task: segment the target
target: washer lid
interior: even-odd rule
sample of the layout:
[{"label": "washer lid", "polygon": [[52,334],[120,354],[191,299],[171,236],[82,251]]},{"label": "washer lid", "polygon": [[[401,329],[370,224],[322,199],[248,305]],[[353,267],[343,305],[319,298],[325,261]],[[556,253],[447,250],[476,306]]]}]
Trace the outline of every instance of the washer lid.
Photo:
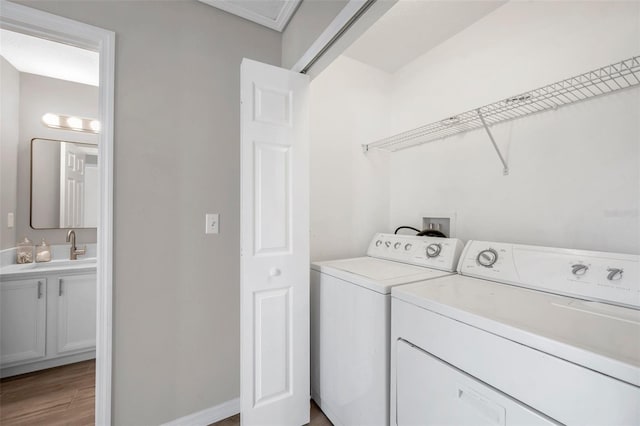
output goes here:
[{"label": "washer lid", "polygon": [[452,273],[407,264],[370,257],[356,258],[312,263],[311,268],[320,272],[355,284],[383,294],[389,294],[393,286],[446,276]]},{"label": "washer lid", "polygon": [[454,275],[423,283],[416,283],[392,289],[393,297],[553,355],[640,387],[640,311],[603,303],[589,301],[532,290],[459,275]]}]

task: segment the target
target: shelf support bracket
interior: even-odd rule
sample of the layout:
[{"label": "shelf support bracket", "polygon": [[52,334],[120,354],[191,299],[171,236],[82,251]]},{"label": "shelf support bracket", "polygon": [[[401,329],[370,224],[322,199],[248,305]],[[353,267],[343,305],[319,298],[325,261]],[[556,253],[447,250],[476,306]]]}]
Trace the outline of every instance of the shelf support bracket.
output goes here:
[{"label": "shelf support bracket", "polygon": [[509,171],[508,166],[499,148],[496,143],[494,138],[485,120],[480,108],[479,107],[476,111],[489,138],[500,160],[503,165],[503,175],[508,175]]},{"label": "shelf support bracket", "polygon": [[363,153],[367,154],[369,150],[369,148],[367,144],[363,144],[361,145],[363,152]]}]

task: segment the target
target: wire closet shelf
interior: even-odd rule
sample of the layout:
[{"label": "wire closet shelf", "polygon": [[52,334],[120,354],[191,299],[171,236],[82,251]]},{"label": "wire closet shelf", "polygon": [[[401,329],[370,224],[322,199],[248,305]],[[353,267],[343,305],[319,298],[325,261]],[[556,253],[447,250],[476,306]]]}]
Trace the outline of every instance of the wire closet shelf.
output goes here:
[{"label": "wire closet shelf", "polygon": [[397,151],[481,128],[485,128],[504,166],[506,175],[507,168],[489,130],[489,126],[512,120],[536,113],[551,110],[566,105],[640,85],[640,55],[573,77],[453,116],[364,145],[363,150],[377,149],[387,151]]}]

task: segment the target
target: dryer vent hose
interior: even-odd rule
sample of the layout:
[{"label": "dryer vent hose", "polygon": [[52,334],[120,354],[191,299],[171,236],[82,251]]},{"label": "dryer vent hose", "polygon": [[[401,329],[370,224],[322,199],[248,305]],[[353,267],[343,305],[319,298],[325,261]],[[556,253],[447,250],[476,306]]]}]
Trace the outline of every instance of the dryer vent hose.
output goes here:
[{"label": "dryer vent hose", "polygon": [[397,234],[399,230],[404,229],[409,229],[415,231],[417,236],[437,237],[442,238],[446,238],[446,235],[442,232],[438,230],[434,229],[429,229],[419,230],[413,227],[409,226],[400,226],[395,230],[394,234]]}]

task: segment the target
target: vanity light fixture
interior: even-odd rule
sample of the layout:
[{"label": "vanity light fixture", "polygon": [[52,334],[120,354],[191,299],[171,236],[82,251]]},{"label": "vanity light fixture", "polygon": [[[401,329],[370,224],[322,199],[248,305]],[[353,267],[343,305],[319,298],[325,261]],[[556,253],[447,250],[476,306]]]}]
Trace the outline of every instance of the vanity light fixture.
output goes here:
[{"label": "vanity light fixture", "polygon": [[100,133],[100,121],[90,118],[83,118],[51,113],[47,113],[42,116],[42,122],[48,127],[58,129],[92,133]]}]

